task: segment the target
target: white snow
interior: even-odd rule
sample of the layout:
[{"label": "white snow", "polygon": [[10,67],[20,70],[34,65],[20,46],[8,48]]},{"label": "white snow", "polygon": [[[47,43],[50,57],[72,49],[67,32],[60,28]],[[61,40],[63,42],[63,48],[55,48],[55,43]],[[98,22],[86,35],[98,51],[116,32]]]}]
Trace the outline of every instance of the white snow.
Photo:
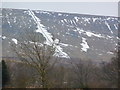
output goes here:
[{"label": "white snow", "polygon": [[61,16],[63,14],[59,13],[58,16]]},{"label": "white snow", "polygon": [[14,17],[14,23],[16,23],[16,17]]},{"label": "white snow", "polygon": [[10,27],[12,27],[10,21],[8,19],[8,23]]},{"label": "white snow", "polygon": [[71,25],[73,23],[71,19],[70,21]]},{"label": "white snow", "polygon": [[75,30],[72,31],[77,32],[76,28]]},{"label": "white snow", "polygon": [[62,23],[65,23],[63,22],[65,21],[61,20]]},{"label": "white snow", "polygon": [[107,35],[107,37],[111,39],[112,38],[114,37]]},{"label": "white snow", "polygon": [[112,18],[108,17],[107,20],[110,20]]},{"label": "white snow", "polygon": [[12,13],[9,13],[9,15],[12,15]]},{"label": "white snow", "polygon": [[44,43],[50,46],[55,45],[53,46],[57,49],[55,49],[55,54],[53,55],[62,57],[66,58],[70,58],[67,53],[63,52],[63,49],[58,45],[57,44],[59,43],[59,39],[55,39],[55,41],[53,41],[52,37],[54,36],[50,35],[52,34],[48,32],[43,24],[41,24],[41,20],[37,17],[35,16],[34,12],[33,12],[30,10],[28,10],[30,16],[32,16],[32,17],[37,24],[37,28],[39,28],[35,31],[40,33],[45,37],[46,41]]},{"label": "white snow", "polygon": [[94,22],[99,18],[91,18],[93,19],[93,23]]},{"label": "white snow", "polygon": [[79,20],[79,18],[78,17],[74,17],[74,18],[76,21],[77,23]]},{"label": "white snow", "polygon": [[36,17],[34,13],[30,10],[28,10],[30,16],[32,16],[32,17],[37,24],[37,28],[39,29],[35,30],[37,31],[35,32],[42,33],[45,38],[46,38],[46,42],[44,42],[48,45],[49,45],[53,44],[50,42],[53,42],[52,38],[53,36],[46,30],[44,25],[40,23],[42,22],[40,22],[41,20],[40,19]]},{"label": "white snow", "polygon": [[77,25],[74,19],[73,21],[75,25]]},{"label": "white snow", "polygon": [[94,35],[94,34],[90,32],[86,32],[86,35],[90,37]]},{"label": "white snow", "polygon": [[87,52],[87,51],[89,48],[86,38],[83,38],[82,36],[82,43],[80,45],[82,46],[81,50],[82,48],[82,51]]},{"label": "white snow", "polygon": [[29,41],[29,43],[27,41],[26,44],[27,44],[31,43],[29,44],[35,44],[39,46],[43,46],[43,44],[38,42]]},{"label": "white snow", "polygon": [[116,43],[115,45],[117,46],[119,44]]},{"label": "white snow", "polygon": [[24,11],[24,13],[27,13],[27,11]]},{"label": "white snow", "polygon": [[60,35],[59,31],[57,34],[58,35]]},{"label": "white snow", "polygon": [[116,37],[119,41],[120,39],[119,37]]},{"label": "white snow", "polygon": [[113,34],[113,33],[111,29],[109,24],[105,21],[105,23],[112,34]]},{"label": "white snow", "polygon": [[115,54],[112,52],[107,52],[107,54]]},{"label": "white snow", "polygon": [[67,32],[65,34],[69,35],[71,34]]},{"label": "white snow", "polygon": [[[84,22],[90,23],[89,19],[90,21],[90,18],[83,17],[81,18],[85,21]],[[82,23],[82,22],[81,21],[81,23]]]},{"label": "white snow", "polygon": [[70,15],[65,15],[68,16]]},{"label": "white snow", "polygon": [[49,12],[45,11],[35,11],[36,13],[40,13],[47,14],[51,15]]},{"label": "white snow", "polygon": [[31,22],[31,20],[28,21]]},{"label": "white snow", "polygon": [[61,43],[60,44],[60,45],[65,47],[70,46],[69,44]]},{"label": "white snow", "polygon": [[97,54],[101,56],[102,55],[104,54]]},{"label": "white snow", "polygon": [[86,35],[89,37],[93,36],[101,38],[103,38],[105,37],[100,34],[96,34],[88,31],[86,31]]},{"label": "white snow", "polygon": [[15,44],[19,44],[18,43],[17,39],[13,38],[12,40]]},{"label": "white snow", "polygon": [[75,46],[75,48],[78,48],[78,46]]},{"label": "white snow", "polygon": [[90,18],[84,18],[85,23],[86,22],[91,23],[89,22]]},{"label": "white snow", "polygon": [[115,29],[118,29],[117,25],[115,23],[114,25]]},{"label": "white snow", "polygon": [[6,36],[2,36],[2,39],[6,39]]},{"label": "white snow", "polygon": [[30,44],[33,44],[35,42],[29,41]]},{"label": "white snow", "polygon": [[54,44],[59,44],[60,40],[59,42],[59,39],[55,39],[54,42]]},{"label": "white snow", "polygon": [[89,37],[96,36],[94,37],[102,38],[106,38],[100,34],[96,34],[92,32],[83,30],[78,28],[77,27],[77,31],[78,31],[80,35],[82,33],[88,36]]},{"label": "white snow", "polygon": [[41,12],[36,10],[36,11],[34,12],[39,13]]},{"label": "white snow", "polygon": [[63,50],[59,45],[55,45],[53,46],[57,49],[55,49],[55,54],[53,55],[60,57],[66,58],[70,58],[67,53],[63,52]]},{"label": "white snow", "polygon": [[77,28],[77,29],[79,33],[79,34],[84,33],[84,30]]},{"label": "white snow", "polygon": [[68,22],[66,21],[68,20],[64,19],[65,22]]}]

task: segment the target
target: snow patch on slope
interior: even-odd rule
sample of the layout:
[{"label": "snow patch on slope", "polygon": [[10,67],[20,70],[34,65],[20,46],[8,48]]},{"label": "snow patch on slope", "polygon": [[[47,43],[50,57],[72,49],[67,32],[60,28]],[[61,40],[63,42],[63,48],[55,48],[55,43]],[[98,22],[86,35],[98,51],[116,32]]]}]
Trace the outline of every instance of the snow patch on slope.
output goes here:
[{"label": "snow patch on slope", "polygon": [[60,14],[59,12],[58,16],[62,16],[61,12]]},{"label": "snow patch on slope", "polygon": [[18,43],[17,39],[13,38],[12,40],[15,44],[19,44]]},{"label": "snow patch on slope", "polygon": [[93,23],[94,22],[99,18],[91,18],[93,19]]},{"label": "snow patch on slope", "polygon": [[42,11],[36,10],[35,12],[37,13],[41,13],[51,15],[50,13],[46,11]]},{"label": "snow patch on slope", "polygon": [[92,32],[83,30],[78,28],[77,27],[77,32],[78,30],[79,34],[83,34],[82,33],[88,36],[89,37],[96,36],[94,37],[102,38],[106,38],[100,34],[96,34]]},{"label": "snow patch on slope", "polygon": [[80,44],[82,47],[82,49],[81,47],[82,51],[87,52],[87,51],[89,48],[88,44],[85,38],[82,37],[82,43]]},{"label": "snow patch on slope", "polygon": [[115,54],[112,52],[107,52],[107,54]]},{"label": "snow patch on slope", "polygon": [[87,31],[86,30],[86,35],[89,37],[93,36],[101,38],[103,38],[105,37],[100,34],[95,34],[91,32]]},{"label": "snow patch on slope", "polygon": [[113,31],[111,29],[109,24],[105,21],[105,23],[112,34],[113,34]]},{"label": "snow patch on slope", "polygon": [[76,21],[77,23],[79,20],[79,18],[78,17],[74,17],[74,18]]},{"label": "snow patch on slope", "polygon": [[10,21],[8,19],[8,23],[10,27],[12,27]]},{"label": "snow patch on slope", "polygon": [[2,39],[6,39],[6,36],[2,36]]},{"label": "snow patch on slope", "polygon": [[118,29],[118,27],[115,23],[114,25],[115,29]]}]

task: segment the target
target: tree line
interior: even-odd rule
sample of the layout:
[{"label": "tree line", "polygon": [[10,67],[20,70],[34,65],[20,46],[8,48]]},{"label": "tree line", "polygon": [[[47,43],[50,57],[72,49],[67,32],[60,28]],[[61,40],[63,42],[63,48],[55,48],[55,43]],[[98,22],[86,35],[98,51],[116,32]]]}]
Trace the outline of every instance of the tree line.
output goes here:
[{"label": "tree line", "polygon": [[119,77],[119,72],[120,68],[118,64],[119,64],[119,48],[117,52],[115,52],[115,56],[108,62],[102,62],[98,64],[97,64],[91,60],[78,59],[72,58],[67,60],[59,57],[56,57],[54,54],[56,50],[54,46],[54,44],[50,46],[43,43],[41,45],[41,36],[33,33],[27,33],[25,36],[18,40],[19,41],[17,45],[14,43],[11,44],[11,48],[17,57],[20,61],[19,63],[17,62],[11,62],[7,59],[3,59],[2,62],[2,84],[4,88],[6,87],[25,88],[116,88],[120,87],[119,82],[120,82]]}]

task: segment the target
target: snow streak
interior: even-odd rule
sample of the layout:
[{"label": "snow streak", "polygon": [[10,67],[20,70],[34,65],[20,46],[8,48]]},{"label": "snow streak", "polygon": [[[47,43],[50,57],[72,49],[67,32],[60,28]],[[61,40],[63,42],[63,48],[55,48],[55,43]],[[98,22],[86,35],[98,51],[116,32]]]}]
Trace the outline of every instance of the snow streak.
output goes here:
[{"label": "snow streak", "polygon": [[[28,10],[30,17],[31,15],[33,19],[37,24],[37,28],[39,28],[35,31],[39,33],[40,33],[45,37],[46,41],[44,43],[50,46],[53,45],[54,45],[55,49],[56,47],[55,54],[53,55],[65,58],[70,58],[67,53],[63,52],[63,50],[57,43],[56,45],[56,39],[54,42],[52,38],[54,36],[50,35],[52,34],[48,32],[43,24],[41,24],[41,20],[36,16],[35,15],[33,11],[29,10]],[[58,43],[59,41],[59,39],[57,39]]]},{"label": "snow streak", "polygon": [[82,49],[81,47],[82,51],[87,52],[87,51],[89,48],[89,47],[85,38],[82,37],[82,44],[81,42]]}]

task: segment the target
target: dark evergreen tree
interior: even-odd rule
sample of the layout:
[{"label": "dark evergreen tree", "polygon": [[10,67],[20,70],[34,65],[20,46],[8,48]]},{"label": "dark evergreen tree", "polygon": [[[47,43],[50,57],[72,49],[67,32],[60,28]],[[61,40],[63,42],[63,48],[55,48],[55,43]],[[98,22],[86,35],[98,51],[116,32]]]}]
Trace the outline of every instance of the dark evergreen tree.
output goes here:
[{"label": "dark evergreen tree", "polygon": [[9,76],[9,74],[7,66],[4,60],[2,60],[2,87],[5,87],[8,83],[10,79]]}]

